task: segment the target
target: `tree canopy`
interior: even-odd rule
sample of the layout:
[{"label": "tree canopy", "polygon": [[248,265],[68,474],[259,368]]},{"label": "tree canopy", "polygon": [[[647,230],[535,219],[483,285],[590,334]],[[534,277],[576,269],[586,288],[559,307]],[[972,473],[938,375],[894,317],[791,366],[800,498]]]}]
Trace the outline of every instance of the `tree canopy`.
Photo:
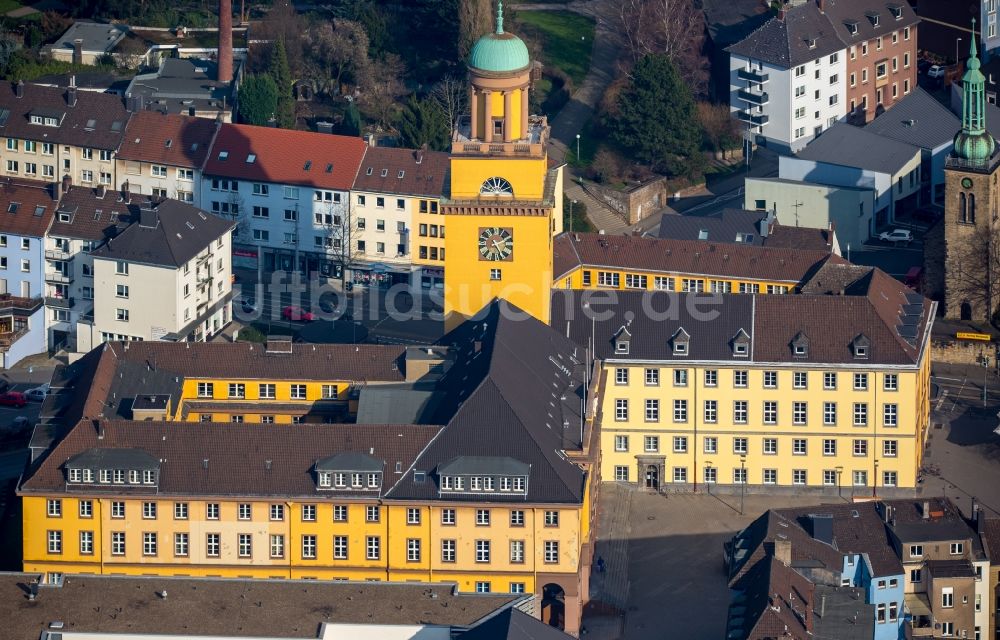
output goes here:
[{"label": "tree canopy", "polygon": [[446,117],[438,104],[430,99],[418,99],[412,94],[401,112],[397,126],[399,132],[401,145],[410,148],[418,148],[426,144],[430,149],[442,151],[447,149],[449,141],[449,127]]},{"label": "tree canopy", "polygon": [[238,109],[241,122],[254,125],[267,125],[270,118],[275,116],[278,105],[278,91],[273,79],[268,75],[252,75],[245,78],[239,89],[238,97],[239,101]]},{"label": "tree canopy", "polygon": [[606,125],[614,141],[641,161],[649,164],[652,169],[676,175],[690,175],[699,171],[704,161],[700,152],[701,131],[695,102],[690,90],[680,77],[675,66],[666,54],[655,54],[642,57],[635,66],[632,79],[619,94],[612,113],[608,114]]},{"label": "tree canopy", "polygon": [[276,115],[278,126],[282,128],[293,128],[295,124],[295,106],[292,94],[292,81],[285,48],[284,39],[280,38],[272,47],[269,74],[275,85],[277,93]]}]

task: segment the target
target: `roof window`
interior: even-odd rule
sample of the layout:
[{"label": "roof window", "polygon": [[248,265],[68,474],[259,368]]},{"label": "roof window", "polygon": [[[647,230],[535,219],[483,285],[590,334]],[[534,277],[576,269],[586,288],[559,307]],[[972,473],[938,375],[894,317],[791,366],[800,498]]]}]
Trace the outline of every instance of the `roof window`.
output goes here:
[{"label": "roof window", "polygon": [[246,162],[246,163],[251,164],[255,162],[257,157],[256,154],[251,153],[247,155]]},{"label": "roof window", "polygon": [[170,148],[172,147],[172,139],[167,139],[165,142],[165,147],[169,149]]},{"label": "roof window", "polygon": [[328,163],[326,167],[326,173],[332,173],[333,168],[333,164],[332,163]]},{"label": "roof window", "polygon": [[228,159],[229,155],[228,151],[220,151],[218,155],[218,160],[220,161],[224,161]]},{"label": "roof window", "polygon": [[403,178],[405,174],[405,170],[400,170],[398,173],[397,177],[398,179],[402,179]]},{"label": "roof window", "polygon": [[9,203],[7,211],[12,214],[17,212],[18,209],[20,205],[21,204],[16,202],[12,202],[10,203]]},{"label": "roof window", "polygon": [[366,175],[369,176],[371,176],[373,172],[373,168],[372,167],[368,167],[366,171]]},{"label": "roof window", "polygon": [[381,172],[381,177],[385,178],[386,176],[387,178],[388,170],[386,169],[382,169]]},{"label": "roof window", "polygon": [[39,205],[35,207],[34,216],[39,217],[43,215],[47,207]]},{"label": "roof window", "polygon": [[90,131],[94,130],[96,127],[96,119],[88,119],[85,125],[85,130]]},{"label": "roof window", "polygon": [[312,161],[311,160],[307,160],[304,165],[304,169],[305,171],[309,171],[310,170],[312,165]]}]

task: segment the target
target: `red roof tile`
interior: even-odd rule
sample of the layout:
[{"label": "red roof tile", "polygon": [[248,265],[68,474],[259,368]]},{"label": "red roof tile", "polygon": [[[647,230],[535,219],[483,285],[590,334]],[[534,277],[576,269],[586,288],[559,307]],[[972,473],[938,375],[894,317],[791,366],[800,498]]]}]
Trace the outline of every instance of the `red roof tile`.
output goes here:
[{"label": "red roof tile", "polygon": [[0,181],[0,232],[16,235],[39,237],[44,236],[52,220],[57,204],[52,198],[51,186],[42,182],[27,181],[13,182],[8,179]]},{"label": "red roof tile", "polygon": [[117,153],[118,159],[165,164],[173,166],[200,169],[206,158],[218,125],[214,120],[194,117],[162,114],[154,111],[143,111],[133,114],[126,128],[122,143]]},{"label": "red roof tile", "polygon": [[352,187],[363,157],[366,145],[360,138],[247,125],[222,124],[203,171],[207,175],[281,184],[298,185],[329,189],[348,190]]},{"label": "red roof tile", "polygon": [[449,168],[449,155],[442,152],[380,147],[368,147],[354,183],[354,189],[382,193],[436,197],[441,197],[444,191]]}]

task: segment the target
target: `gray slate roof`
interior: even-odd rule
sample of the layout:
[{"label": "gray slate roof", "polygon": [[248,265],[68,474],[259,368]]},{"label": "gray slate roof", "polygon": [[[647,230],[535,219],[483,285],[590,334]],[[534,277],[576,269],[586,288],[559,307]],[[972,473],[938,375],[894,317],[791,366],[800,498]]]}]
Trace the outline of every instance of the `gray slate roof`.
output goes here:
[{"label": "gray slate roof", "polygon": [[[892,32],[918,23],[919,19],[907,0],[825,0],[825,11],[837,33],[846,44],[853,44],[874,38],[880,35],[887,36]],[[847,22],[857,23],[857,33],[853,36],[847,28]],[[890,6],[901,8],[901,17],[897,20],[890,10]],[[869,18],[869,14],[878,14],[878,26]]]},{"label": "gray slate roof", "polygon": [[890,174],[896,173],[921,150],[913,145],[880,136],[871,131],[844,123],[836,123],[798,152],[797,157],[801,159],[864,169]]},{"label": "gray slate roof", "polygon": [[571,636],[515,608],[506,608],[458,636],[456,640],[569,640]]},{"label": "gray slate roof", "polygon": [[[844,49],[844,44],[838,36],[835,29],[826,16],[821,13],[814,2],[810,1],[786,10],[784,19],[774,17],[743,40],[726,48],[732,54],[763,61],[782,68],[789,68]],[[810,41],[814,41],[814,47],[809,47]]]},{"label": "gray slate roof", "polygon": [[912,92],[865,126],[865,130],[878,135],[928,150],[951,144],[955,135],[961,127],[961,122],[949,109],[920,87],[916,87]]},{"label": "gray slate roof", "polygon": [[[434,383],[418,382],[410,383],[368,385],[361,390],[356,419],[357,423],[425,423],[433,413],[438,404]],[[411,351],[407,349],[407,359],[409,359]]]},{"label": "gray slate roof", "polygon": [[752,241],[747,243],[759,246],[763,244],[763,238],[760,233],[759,222],[767,216],[767,212],[732,209],[725,209],[716,215],[708,216],[662,215],[659,227],[659,237],[686,240],[706,240],[714,242],[736,242],[738,237],[742,237],[748,234],[752,236]]},{"label": "gray slate roof", "polygon": [[202,211],[191,205],[174,200],[165,200],[153,206],[159,220],[156,226],[145,226],[136,222],[128,226],[110,241],[92,252],[93,257],[172,267],[182,266],[234,227],[234,222]]},{"label": "gray slate roof", "polygon": [[92,448],[68,459],[66,463],[66,468],[118,469],[156,470],[159,466],[157,460],[144,451],[137,449],[113,448]]}]

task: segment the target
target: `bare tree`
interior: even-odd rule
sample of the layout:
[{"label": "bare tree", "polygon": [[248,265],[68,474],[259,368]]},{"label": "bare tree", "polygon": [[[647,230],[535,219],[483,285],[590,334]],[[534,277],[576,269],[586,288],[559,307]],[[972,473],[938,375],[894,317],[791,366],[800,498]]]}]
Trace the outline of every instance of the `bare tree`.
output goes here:
[{"label": "bare tree", "polygon": [[329,261],[338,266],[340,282],[343,288],[346,277],[346,272],[357,259],[363,257],[363,252],[358,250],[358,241],[363,234],[363,228],[359,226],[359,221],[350,206],[338,207],[331,203],[324,214],[323,226],[332,240],[326,248]]},{"label": "bare tree", "polygon": [[338,19],[331,22],[318,23],[308,29],[303,40],[305,53],[304,62],[304,75],[313,80],[315,93],[335,94],[340,92],[341,83],[348,78],[356,84],[370,74],[370,65],[368,57],[369,39],[363,27],[359,22],[343,19]]},{"label": "bare tree", "polygon": [[468,99],[468,87],[467,82],[453,75],[447,75],[433,86],[430,92],[430,96],[439,106],[447,118],[450,127],[454,127],[458,118],[466,111]]},{"label": "bare tree", "polygon": [[668,55],[677,67],[682,78],[696,95],[703,95],[707,86],[707,62],[702,53],[704,34],[704,16],[691,0],[621,0],[619,11],[619,21],[630,63],[629,67],[646,55],[661,53]]},{"label": "bare tree", "polygon": [[373,63],[372,68],[361,88],[361,94],[359,98],[359,106],[383,128],[389,128],[393,120],[393,115],[398,107],[399,98],[407,93],[402,79],[405,69],[402,59],[397,54],[387,54],[384,58]]},{"label": "bare tree", "polygon": [[[297,12],[289,0],[276,0],[263,19],[258,23],[254,22],[253,35],[254,41],[275,42],[282,38],[285,43],[287,60],[292,78],[302,77],[303,53],[301,43],[303,34],[306,30],[306,22],[302,15]],[[257,46],[250,47],[251,71],[263,71],[268,68],[271,56],[270,46]]]},{"label": "bare tree", "polygon": [[726,151],[739,148],[742,139],[740,128],[733,116],[728,104],[714,104],[707,102],[698,102],[698,116],[708,142],[714,151]]},{"label": "bare tree", "polygon": [[147,50],[144,44],[136,38],[126,37],[112,54],[112,58],[117,66],[123,69],[130,70],[136,70],[143,64]]},{"label": "bare tree", "polygon": [[959,317],[958,309],[966,302],[970,307],[973,321],[992,322],[1000,294],[1000,241],[996,236],[996,231],[990,223],[980,224],[966,231],[961,238],[950,238],[946,248],[946,301],[948,305],[948,316]]},{"label": "bare tree", "polygon": [[493,30],[493,12],[491,0],[458,0],[459,24],[459,31],[457,47],[459,56],[464,59],[471,49],[473,44],[482,36]]}]

